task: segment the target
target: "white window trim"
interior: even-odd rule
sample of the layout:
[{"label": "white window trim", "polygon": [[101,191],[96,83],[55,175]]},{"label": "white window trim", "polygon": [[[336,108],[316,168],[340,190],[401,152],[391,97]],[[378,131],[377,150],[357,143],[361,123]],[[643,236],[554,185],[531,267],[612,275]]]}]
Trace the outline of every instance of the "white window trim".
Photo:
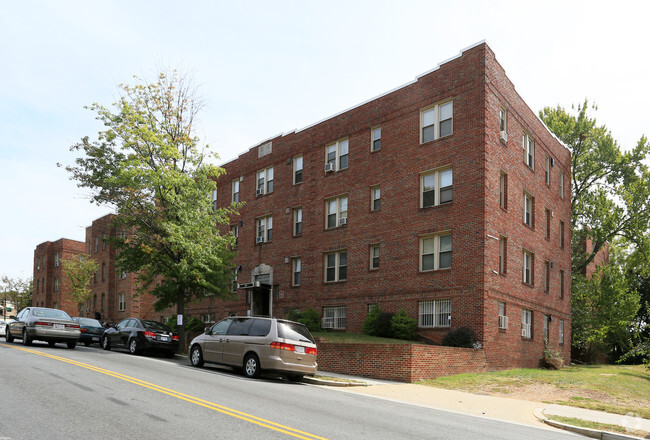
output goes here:
[{"label": "white window trim", "polygon": [[565,195],[564,194],[565,190],[564,185],[564,178],[565,176],[563,171],[560,171],[559,182],[560,180],[560,195],[561,199],[564,199]]},{"label": "white window trim", "polygon": [[[420,173],[420,207],[421,209],[448,204],[453,202],[453,169],[449,166],[439,168]],[[450,186],[443,187],[445,189],[450,188],[452,192],[451,200],[443,202],[440,201],[440,193],[443,188],[441,187],[442,175],[445,171],[450,171],[452,181]],[[432,205],[424,206],[425,178],[433,175],[434,179],[434,201]]]},{"label": "white window trim", "polygon": [[507,209],[507,198],[508,174],[501,170],[499,178],[499,204],[502,209]]},{"label": "white window trim", "polygon": [[452,315],[452,304],[450,299],[441,299],[437,300],[426,300],[418,302],[418,327],[425,328],[446,328],[451,327]]},{"label": "white window trim", "polygon": [[[419,131],[420,135],[420,144],[428,143],[447,136],[453,135],[453,122],[454,118],[453,99],[449,99],[426,107],[420,110],[420,121],[419,125],[420,129]],[[440,135],[440,108],[448,104],[451,104],[451,132],[443,136]],[[424,127],[424,114],[430,111],[433,111],[433,116],[434,122]],[[432,139],[424,140],[424,129],[433,126],[434,134]]]},{"label": "white window trim", "polygon": [[[325,200],[325,229],[333,229],[337,227],[341,226],[341,219],[345,218],[347,223],[349,204],[349,199],[347,194],[343,194],[336,197],[330,198]],[[329,226],[329,215],[335,215],[335,223],[333,226]],[[336,212],[331,212],[329,211],[331,202],[336,202]],[[342,211],[343,199],[346,203],[346,210]]]},{"label": "white window trim", "polygon": [[[303,212],[302,207],[297,207],[293,208],[293,235],[294,237],[302,235],[303,219]],[[298,231],[298,224],[300,224],[301,231]]]},{"label": "white window trim", "polygon": [[[300,184],[304,181],[304,160],[302,155],[293,158],[293,185]],[[301,173],[301,180],[299,181],[298,182],[296,178],[298,171],[302,172]]]},{"label": "white window trim", "polygon": [[[534,285],[534,254],[528,250],[524,249],[522,253],[522,282],[529,285]],[[528,272],[528,280],[526,275]]]},{"label": "white window trim", "polygon": [[535,146],[534,140],[528,133],[524,133],[522,141],[523,151],[523,158],[524,162],[531,170],[535,169],[534,165],[535,159]]},{"label": "white window trim", "polygon": [[[534,214],[535,206],[534,202],[534,198],[531,194],[524,190],[523,197],[523,203],[522,210],[523,208],[522,216],[522,222],[531,228],[534,228],[535,223]],[[527,218],[527,213],[528,215],[528,221]],[[529,201],[529,203],[526,202]]]},{"label": "white window trim", "polygon": [[234,203],[237,203],[241,201],[240,184],[240,183],[239,179],[232,181],[231,201]]},{"label": "white window trim", "polygon": [[[257,171],[256,176],[256,195],[263,195],[268,194],[273,192],[274,180],[274,168],[273,166]],[[260,180],[262,182],[260,185]]]},{"label": "white window trim", "polygon": [[[340,250],[335,252],[329,252],[324,255],[324,283],[331,283],[343,281],[347,281],[347,250]],[[330,266],[328,266],[328,256],[335,255],[335,266],[332,266],[335,268],[334,279],[330,280],[327,279],[328,274],[327,273]],[[341,266],[341,254],[346,253],[346,262],[345,266]],[[346,271],[345,278],[341,278],[340,271],[341,267],[345,267]]]},{"label": "white window trim", "polygon": [[499,241],[499,273],[503,275],[507,274],[507,237],[503,236],[500,236]]},{"label": "white window trim", "polygon": [[[433,234],[428,234],[420,237],[419,244],[419,272],[428,272],[440,270],[447,270],[452,268],[453,264],[449,267],[440,268],[440,238],[443,236],[452,236],[451,230],[443,231],[439,233]],[[430,269],[423,269],[424,245],[424,241],[429,239],[434,239],[434,248],[433,252],[434,260],[434,267]],[[453,236],[451,250],[446,252],[452,252],[452,263],[453,261]]]},{"label": "white window trim", "polygon": [[[350,139],[346,138],[329,144],[325,147],[325,164],[331,163],[328,159],[328,154],[331,147],[334,147],[335,157],[333,162],[334,164],[334,171],[339,171],[343,169],[347,169],[349,166],[349,140]],[[341,157],[347,156],[348,162],[345,167],[341,167]],[[345,146],[345,153],[343,153],[344,148]]]},{"label": "white window trim", "polygon": [[262,242],[268,242],[272,241],[273,219],[272,215],[269,215],[256,218],[256,238],[263,238]]},{"label": "white window trim", "polygon": [[532,339],[533,335],[532,332],[533,318],[533,314],[532,310],[522,309],[522,321],[521,323],[522,337],[528,339]]},{"label": "white window trim", "polygon": [[[381,249],[379,244],[372,244],[374,245],[370,245],[370,270],[378,270],[380,265],[380,263]],[[375,267],[374,262],[376,258],[377,262],[377,264]],[[375,253],[375,249],[376,251],[376,256]]]},{"label": "white window trim", "polygon": [[215,211],[217,210],[217,205],[218,191],[216,188],[212,190],[211,199],[212,210]]},{"label": "white window trim", "polygon": [[123,293],[119,294],[118,295],[118,311],[125,311],[126,307],[126,295]]},{"label": "white window trim", "polygon": [[563,319],[559,319],[558,328],[558,341],[560,345],[564,344],[564,321]]},{"label": "white window trim", "polygon": [[[301,258],[299,257],[295,257],[293,258],[292,259],[292,268],[291,285],[294,286],[300,286],[301,284],[302,278],[301,273],[302,275],[302,267]],[[296,274],[299,274],[299,278],[300,278],[299,282],[296,283]]]},{"label": "white window trim", "polygon": [[346,306],[334,306],[332,307],[323,307],[323,317],[321,321],[321,328],[340,329],[346,329]]},{"label": "white window trim", "polygon": [[[371,129],[371,143],[370,148],[371,152],[381,151],[381,142],[382,128],[381,126],[377,126],[372,128]],[[379,147],[375,148],[376,141],[378,141]]]},{"label": "white window trim", "polygon": [[499,302],[498,305],[498,328],[504,330],[508,329],[508,321],[506,303],[504,302]]},{"label": "white window trim", "polygon": [[545,157],[545,182],[547,186],[550,186],[551,182],[551,157],[547,155]]},{"label": "white window trim", "polygon": [[[379,211],[381,208],[381,190],[380,185],[374,185],[370,187],[370,193],[371,197],[370,204],[370,210],[373,211]],[[379,207],[375,208],[375,201],[379,201]]]}]

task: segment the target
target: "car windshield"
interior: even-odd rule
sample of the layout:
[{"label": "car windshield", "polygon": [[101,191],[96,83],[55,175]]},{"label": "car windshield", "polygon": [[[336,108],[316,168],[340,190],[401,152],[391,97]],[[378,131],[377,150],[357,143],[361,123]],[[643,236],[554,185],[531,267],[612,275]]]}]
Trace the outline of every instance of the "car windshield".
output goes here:
[{"label": "car windshield", "polygon": [[78,322],[79,322],[80,325],[90,327],[102,327],[101,323],[98,320],[89,318],[79,318]]},{"label": "car windshield", "polygon": [[144,328],[155,330],[171,331],[170,330],[170,328],[164,324],[159,322],[146,320],[141,320],[142,324],[143,324]]},{"label": "car windshield", "polygon": [[278,336],[279,338],[295,340],[305,342],[315,343],[314,339],[307,327],[302,324],[297,323],[293,322],[282,321],[278,321]]},{"label": "car windshield", "polygon": [[38,309],[33,309],[33,314],[35,317],[71,320],[70,316],[65,312],[61,310],[51,309],[42,309],[36,308]]}]

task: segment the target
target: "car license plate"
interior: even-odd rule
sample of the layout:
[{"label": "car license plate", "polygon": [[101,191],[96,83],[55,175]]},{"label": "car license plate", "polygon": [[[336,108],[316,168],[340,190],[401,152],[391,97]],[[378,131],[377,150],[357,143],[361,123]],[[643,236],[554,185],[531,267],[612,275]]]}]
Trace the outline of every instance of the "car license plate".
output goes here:
[{"label": "car license plate", "polygon": [[160,337],[161,341],[167,342],[168,340],[169,342],[169,337],[167,336],[161,335]]},{"label": "car license plate", "polygon": [[65,325],[61,324],[53,324],[53,328],[56,329],[65,329]]},{"label": "car license plate", "polygon": [[94,342],[99,341],[99,337],[93,337],[92,339]]},{"label": "car license plate", "polygon": [[305,354],[305,348],[301,346],[295,346],[295,352],[298,354]]}]

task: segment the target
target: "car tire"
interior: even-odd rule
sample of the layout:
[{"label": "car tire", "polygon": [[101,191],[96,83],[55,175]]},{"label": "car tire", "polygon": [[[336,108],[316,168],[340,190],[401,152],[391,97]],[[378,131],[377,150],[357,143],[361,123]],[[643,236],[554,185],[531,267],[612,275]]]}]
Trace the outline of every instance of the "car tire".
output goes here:
[{"label": "car tire", "polygon": [[49,347],[53,347],[55,346],[55,342],[53,341],[48,341],[48,345]]},{"label": "car tire", "polygon": [[10,343],[14,341],[14,337],[11,334],[8,327],[6,329],[5,338],[8,343]]},{"label": "car tire", "polygon": [[77,343],[77,341],[68,341],[67,344],[68,349],[74,349],[76,347]]},{"label": "car tire", "polygon": [[110,351],[111,349],[110,341],[109,340],[107,336],[103,336],[101,341],[101,345],[104,350]]},{"label": "car tire", "polygon": [[260,376],[261,371],[260,364],[258,356],[254,353],[250,353],[245,356],[243,366],[243,372],[246,377],[251,378],[256,378]]},{"label": "car tire", "polygon": [[129,352],[134,355],[135,355],[139,354],[141,350],[140,349],[139,344],[136,338],[131,338],[129,341],[128,346]]},{"label": "car tire", "polygon": [[29,346],[32,345],[32,340],[27,334],[27,333],[26,329],[23,329],[22,335],[23,339],[23,343],[25,346]]},{"label": "car tire", "polygon": [[201,349],[200,346],[196,345],[191,348],[190,355],[190,361],[192,366],[195,367],[199,368],[203,366],[204,362]]}]

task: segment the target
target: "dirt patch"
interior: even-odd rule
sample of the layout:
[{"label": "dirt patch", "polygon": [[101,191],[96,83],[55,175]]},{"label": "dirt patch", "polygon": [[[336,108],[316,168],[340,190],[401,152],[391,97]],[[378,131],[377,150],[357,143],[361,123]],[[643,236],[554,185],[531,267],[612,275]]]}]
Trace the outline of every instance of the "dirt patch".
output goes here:
[{"label": "dirt patch", "polygon": [[494,395],[501,395],[505,397],[542,402],[548,402],[569,401],[579,399],[597,400],[602,402],[616,404],[617,400],[607,394],[597,391],[578,388],[576,389],[565,389],[549,384],[529,384],[521,386],[505,386],[503,384],[485,388],[484,391]]}]

